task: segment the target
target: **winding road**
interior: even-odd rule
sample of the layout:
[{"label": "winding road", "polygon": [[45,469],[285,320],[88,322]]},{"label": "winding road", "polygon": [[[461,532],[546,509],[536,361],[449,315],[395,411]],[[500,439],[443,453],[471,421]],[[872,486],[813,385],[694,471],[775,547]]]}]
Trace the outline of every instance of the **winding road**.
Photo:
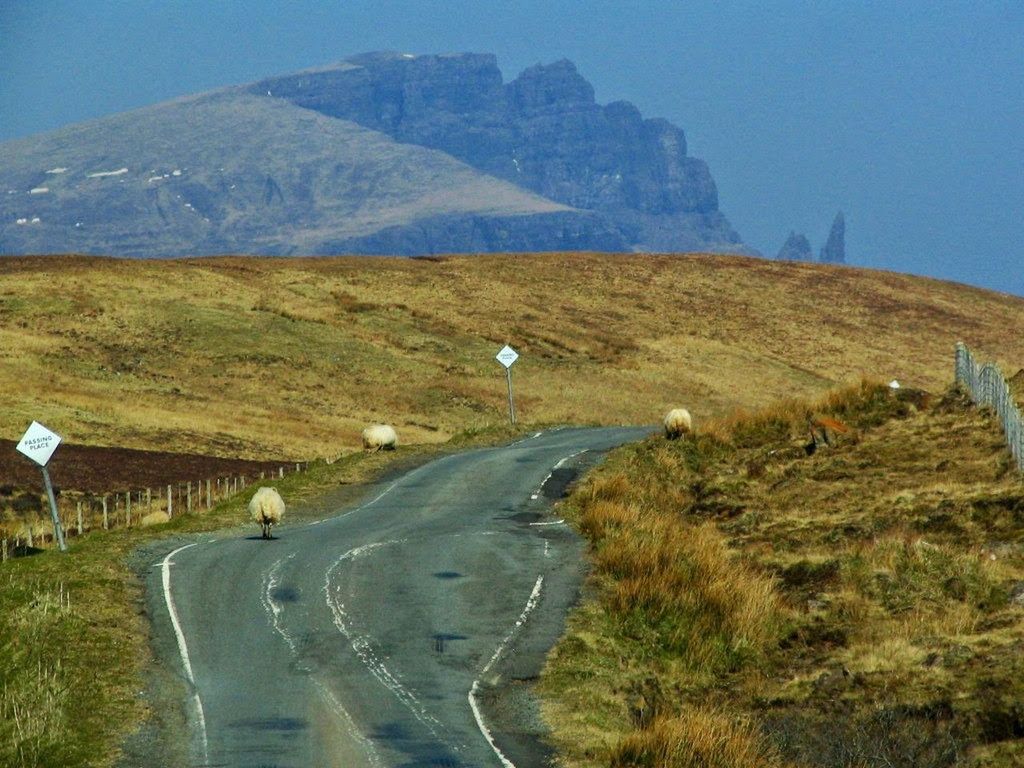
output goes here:
[{"label": "winding road", "polygon": [[538,434],[508,446],[474,450],[434,460],[375,490],[366,503],[315,523],[282,527],[271,542],[257,535],[197,540],[168,552],[153,565],[147,584],[163,663],[186,682],[191,765],[306,767],[315,766],[491,766],[523,768],[544,764],[546,755],[528,706],[518,704],[514,681],[535,677],[576,596],[583,571],[581,540],[549,512],[579,468],[593,463],[604,451],[650,432],[634,428],[567,428]]}]

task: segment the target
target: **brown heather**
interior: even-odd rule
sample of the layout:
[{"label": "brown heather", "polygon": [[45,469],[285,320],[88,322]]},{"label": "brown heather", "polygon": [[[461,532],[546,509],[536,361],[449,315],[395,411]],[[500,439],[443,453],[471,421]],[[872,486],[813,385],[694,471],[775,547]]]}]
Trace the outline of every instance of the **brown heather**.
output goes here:
[{"label": "brown heather", "polygon": [[723,768],[775,768],[781,764],[776,755],[765,745],[756,730],[748,723],[731,718],[723,713],[688,707],[679,716],[658,719],[645,729],[629,734],[616,747],[611,757],[611,768]]},{"label": "brown heather", "polygon": [[[592,542],[594,567],[588,597],[570,618],[567,633],[551,655],[541,683],[544,713],[566,766],[662,767],[703,766],[800,766],[828,768],[936,768],[948,766],[1016,766],[1024,759],[1024,685],[1024,487],[994,420],[953,389],[935,397],[866,380],[813,401],[793,400],[704,422],[691,438],[670,443],[659,436],[619,450],[572,494],[564,510]],[[808,456],[808,418],[847,429]]]}]

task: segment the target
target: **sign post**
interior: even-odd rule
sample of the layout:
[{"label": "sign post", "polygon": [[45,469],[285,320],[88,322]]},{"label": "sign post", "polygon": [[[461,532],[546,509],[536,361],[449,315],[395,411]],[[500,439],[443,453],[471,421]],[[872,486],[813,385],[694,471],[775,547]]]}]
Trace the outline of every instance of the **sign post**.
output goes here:
[{"label": "sign post", "polygon": [[60,436],[45,427],[34,420],[17,446],[17,450],[39,464],[41,468],[45,487],[49,502],[54,532],[60,551],[66,552],[67,548],[61,523],[59,517],[52,483],[46,465],[61,440]]},{"label": "sign post", "polygon": [[505,367],[507,383],[510,420],[511,425],[515,426],[516,422],[513,393],[511,371],[511,367],[515,363],[519,356],[517,352],[507,345],[496,355],[496,359]]}]

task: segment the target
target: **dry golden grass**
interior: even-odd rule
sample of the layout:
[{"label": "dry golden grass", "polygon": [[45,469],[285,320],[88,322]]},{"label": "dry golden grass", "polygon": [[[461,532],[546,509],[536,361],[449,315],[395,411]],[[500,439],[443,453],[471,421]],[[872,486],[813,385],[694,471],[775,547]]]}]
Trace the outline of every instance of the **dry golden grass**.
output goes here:
[{"label": "dry golden grass", "polygon": [[[628,765],[775,765],[928,768],[957,764],[1012,766],[1024,755],[1024,684],[1024,488],[996,423],[955,391],[934,397],[864,381],[814,402],[793,400],[704,424],[694,437],[672,443],[658,438],[621,449],[574,493],[565,509],[594,544],[592,599],[570,618],[567,634],[549,659],[543,682],[544,710],[567,766]],[[808,417],[849,426],[847,433],[832,434],[833,445],[807,455]]]},{"label": "dry golden grass", "polygon": [[658,719],[647,728],[630,734],[619,743],[611,758],[610,765],[614,768],[773,768],[782,764],[772,750],[765,746],[759,735],[750,724],[719,712],[698,708],[686,708],[678,717]]},{"label": "dry golden grass", "polygon": [[149,262],[70,257],[3,259],[0,268],[0,437],[16,438],[35,417],[74,442],[260,457],[328,458],[357,446],[359,430],[370,421],[394,421],[406,442],[440,442],[455,433],[500,423],[504,417],[504,381],[493,355],[507,341],[523,354],[514,371],[520,416],[528,422],[655,423],[671,404],[689,405],[700,421],[740,406],[755,408],[785,396],[807,396],[864,374],[932,388],[946,384],[955,340],[964,339],[985,358],[1019,359],[1024,352],[1024,300],[960,286],[896,274],[734,257],[567,254],[469,256],[429,260],[389,258],[272,259],[226,258]]}]

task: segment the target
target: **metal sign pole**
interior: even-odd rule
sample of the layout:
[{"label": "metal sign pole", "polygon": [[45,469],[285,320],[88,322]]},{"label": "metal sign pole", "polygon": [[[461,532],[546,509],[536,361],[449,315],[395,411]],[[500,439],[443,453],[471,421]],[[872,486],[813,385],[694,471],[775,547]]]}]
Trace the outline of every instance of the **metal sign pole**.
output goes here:
[{"label": "metal sign pole", "polygon": [[53,524],[54,532],[57,539],[59,548],[61,552],[66,552],[67,548],[61,523],[59,517],[54,493],[50,477],[45,465],[41,467],[46,491],[49,501]]},{"label": "metal sign pole", "polygon": [[510,423],[514,428],[516,421],[513,394],[511,370],[511,366],[506,368],[508,392],[508,396],[510,419]]}]

